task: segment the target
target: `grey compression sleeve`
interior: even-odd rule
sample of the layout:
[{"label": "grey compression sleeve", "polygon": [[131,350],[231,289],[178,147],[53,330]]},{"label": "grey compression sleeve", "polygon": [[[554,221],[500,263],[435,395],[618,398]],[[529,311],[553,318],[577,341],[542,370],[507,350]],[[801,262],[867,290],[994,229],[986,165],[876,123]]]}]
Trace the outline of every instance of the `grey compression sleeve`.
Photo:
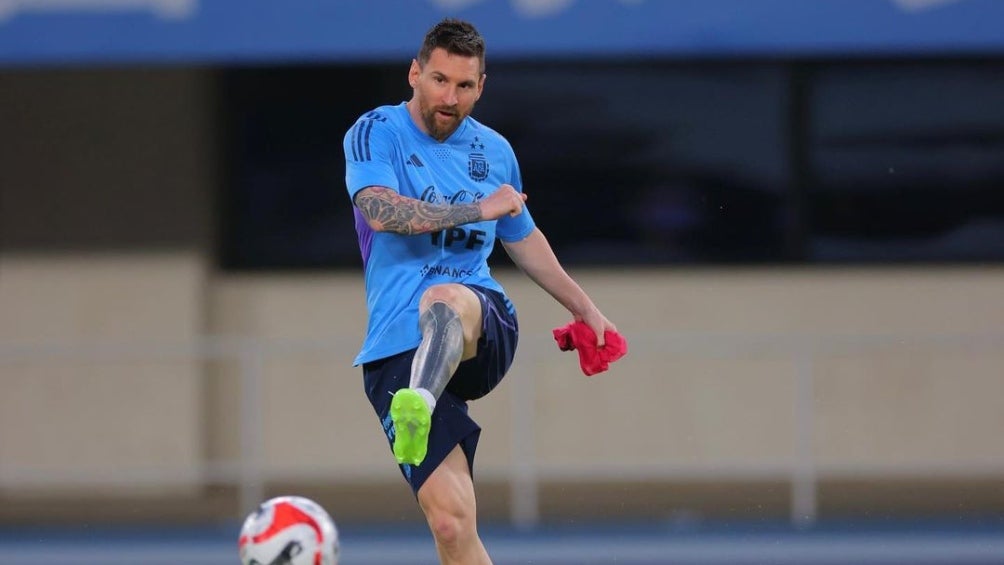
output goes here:
[{"label": "grey compression sleeve", "polygon": [[459,315],[444,302],[434,302],[420,317],[420,325],[423,338],[413,360],[410,383],[411,388],[425,388],[438,400],[460,362],[463,353],[464,341],[462,324]]}]

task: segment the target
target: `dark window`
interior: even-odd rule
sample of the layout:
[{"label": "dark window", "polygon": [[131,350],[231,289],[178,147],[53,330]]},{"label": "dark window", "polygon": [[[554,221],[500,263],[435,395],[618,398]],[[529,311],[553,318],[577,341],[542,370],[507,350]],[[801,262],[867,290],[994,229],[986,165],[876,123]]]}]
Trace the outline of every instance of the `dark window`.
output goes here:
[{"label": "dark window", "polygon": [[227,157],[222,212],[221,256],[223,267],[237,269],[282,268],[325,268],[361,265],[349,199],[344,184],[343,135],[361,113],[388,95],[380,85],[387,72],[379,67],[366,66],[338,68],[289,66],[273,68],[240,68],[222,72],[223,138]]},{"label": "dark window", "polygon": [[[902,262],[1004,260],[1004,61],[845,61],[554,62],[530,64],[492,61],[485,93],[474,115],[506,136],[515,147],[534,216],[564,263],[577,265]],[[376,105],[407,100],[406,63],[392,65],[251,67],[223,72],[224,135],[228,155],[221,260],[228,269],[358,267],[360,260],[344,178],[341,138],[358,115]]]},{"label": "dark window", "polygon": [[763,64],[663,64],[625,65],[611,64],[504,66],[491,72],[479,117],[508,136],[517,151],[532,212],[563,261],[584,264],[681,263],[778,260],[784,253],[784,207],[790,181],[787,151],[785,75],[778,66]]},{"label": "dark window", "polygon": [[1004,260],[1004,65],[997,63],[940,63],[894,62],[820,65],[813,73],[807,130],[811,180],[808,184],[808,256],[817,262],[854,261],[866,262]]}]

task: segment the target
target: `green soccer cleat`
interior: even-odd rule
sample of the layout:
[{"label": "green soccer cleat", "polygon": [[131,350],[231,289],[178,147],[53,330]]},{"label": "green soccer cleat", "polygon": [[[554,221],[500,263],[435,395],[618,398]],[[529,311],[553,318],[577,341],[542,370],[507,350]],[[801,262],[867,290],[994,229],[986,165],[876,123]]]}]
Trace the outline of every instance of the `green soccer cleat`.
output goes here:
[{"label": "green soccer cleat", "polygon": [[395,434],[393,445],[393,452],[399,464],[419,465],[425,459],[427,452],[428,437],[431,423],[431,415],[428,405],[423,397],[414,389],[404,388],[394,394],[391,404],[390,413],[394,426]]}]

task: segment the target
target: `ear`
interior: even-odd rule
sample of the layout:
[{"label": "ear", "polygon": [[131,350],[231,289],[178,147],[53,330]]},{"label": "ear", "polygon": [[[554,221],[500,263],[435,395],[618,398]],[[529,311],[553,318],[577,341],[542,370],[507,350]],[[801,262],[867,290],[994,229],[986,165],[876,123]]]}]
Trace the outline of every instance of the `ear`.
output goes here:
[{"label": "ear", "polygon": [[475,101],[479,100],[483,92],[484,87],[487,75],[488,74],[484,73],[480,76],[477,87],[477,95]]},{"label": "ear", "polygon": [[409,83],[412,88],[417,88],[422,69],[419,63],[416,59],[413,59],[410,67],[408,75],[408,79]]}]

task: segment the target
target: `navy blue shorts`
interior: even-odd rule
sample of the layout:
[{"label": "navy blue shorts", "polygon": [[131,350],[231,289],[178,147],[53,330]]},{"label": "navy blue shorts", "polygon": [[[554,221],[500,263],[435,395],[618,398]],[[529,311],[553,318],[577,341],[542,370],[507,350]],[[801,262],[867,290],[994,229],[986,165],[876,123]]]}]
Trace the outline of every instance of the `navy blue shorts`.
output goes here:
[{"label": "navy blue shorts", "polygon": [[[416,494],[429,476],[458,444],[462,447],[473,476],[473,463],[481,428],[468,414],[468,401],[484,396],[497,386],[508,370],[513,360],[518,338],[518,322],[511,304],[507,298],[497,291],[474,285],[465,285],[479,297],[482,309],[482,335],[478,343],[476,356],[460,364],[437,403],[432,416],[427,455],[419,466],[400,465],[402,473]],[[364,382],[366,393],[378,416],[391,447],[395,433],[389,413],[392,395],[398,390],[409,386],[412,360],[418,348],[363,364]]]}]

